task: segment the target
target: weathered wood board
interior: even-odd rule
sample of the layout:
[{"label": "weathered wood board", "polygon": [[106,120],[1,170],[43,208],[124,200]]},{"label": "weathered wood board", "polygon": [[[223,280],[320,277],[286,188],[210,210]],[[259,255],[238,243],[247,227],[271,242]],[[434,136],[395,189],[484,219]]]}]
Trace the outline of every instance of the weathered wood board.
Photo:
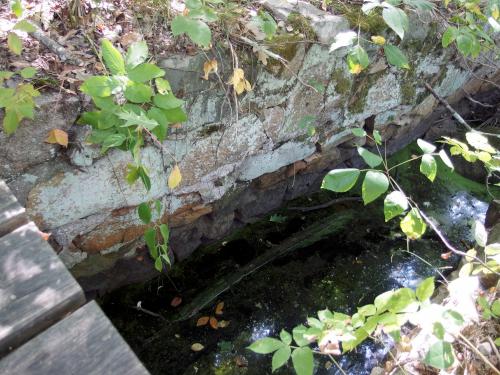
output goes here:
[{"label": "weathered wood board", "polygon": [[53,250],[41,237],[38,229],[34,223],[29,223],[0,238],[0,357],[28,340],[85,303],[85,298],[82,290]]},{"label": "weathered wood board", "polygon": [[6,184],[3,180],[0,180],[0,237],[1,237],[11,232],[28,221],[27,216],[23,207],[19,204],[14,196],[10,191]]},{"label": "weathered wood board", "polygon": [[89,375],[93,374],[100,375],[144,375],[149,374],[124,340],[96,303],[92,301],[42,333],[0,361],[0,374],[7,375],[25,375],[29,374],[44,375],[71,375]]}]

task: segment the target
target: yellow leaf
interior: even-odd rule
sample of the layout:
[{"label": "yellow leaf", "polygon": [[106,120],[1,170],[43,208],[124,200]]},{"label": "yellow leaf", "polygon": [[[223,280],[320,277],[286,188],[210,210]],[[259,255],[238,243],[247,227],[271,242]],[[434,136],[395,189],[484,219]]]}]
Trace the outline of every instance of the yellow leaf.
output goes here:
[{"label": "yellow leaf", "polygon": [[204,317],[200,317],[197,322],[196,326],[198,327],[203,326],[207,324],[209,320],[209,317],[207,316],[202,316]]},{"label": "yellow leaf", "polygon": [[58,129],[52,129],[48,134],[47,138],[46,138],[45,142],[53,144],[58,144],[63,146],[66,147],[68,146],[68,135],[65,131]]},{"label": "yellow leaf", "polygon": [[168,178],[168,187],[171,189],[173,189],[177,187],[180,183],[182,179],[182,176],[179,168],[178,165],[175,165],[170,174]]},{"label": "yellow leaf", "polygon": [[213,59],[212,60],[206,61],[204,64],[204,74],[205,72],[204,79],[207,80],[208,80],[210,72],[211,73],[216,73],[218,69],[218,65],[217,60]]},{"label": "yellow leaf", "polygon": [[361,65],[359,64],[356,64],[352,65],[349,69],[352,74],[359,74],[363,69]]},{"label": "yellow leaf", "polygon": [[238,95],[242,94],[245,90],[250,92],[252,88],[250,82],[245,79],[244,73],[243,69],[239,68],[238,68],[234,70],[233,74],[228,83],[232,85]]},{"label": "yellow leaf", "polygon": [[221,303],[218,303],[215,310],[215,314],[217,315],[221,315],[223,314],[224,302],[219,302]]},{"label": "yellow leaf", "polygon": [[229,324],[231,322],[224,320],[220,320],[218,323],[218,327],[221,328],[226,328]]},{"label": "yellow leaf", "polygon": [[384,37],[377,35],[375,36],[371,36],[371,40],[376,44],[379,45],[384,45],[386,41]]},{"label": "yellow leaf", "polygon": [[191,350],[196,352],[200,351],[204,349],[204,346],[202,344],[198,343],[194,343],[193,345],[192,343]]},{"label": "yellow leaf", "polygon": [[494,19],[497,20],[500,16],[500,11],[497,5],[495,4],[493,7],[492,12],[491,14]]}]

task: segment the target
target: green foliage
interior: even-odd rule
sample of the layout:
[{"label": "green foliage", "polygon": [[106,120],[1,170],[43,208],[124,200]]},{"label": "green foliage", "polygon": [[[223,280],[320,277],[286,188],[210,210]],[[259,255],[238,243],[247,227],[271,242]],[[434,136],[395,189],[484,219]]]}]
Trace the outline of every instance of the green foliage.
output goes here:
[{"label": "green foliage", "polygon": [[277,28],[277,24],[272,16],[267,12],[263,11],[259,11],[257,16],[254,17],[254,22],[258,25],[261,30],[266,36],[266,38],[270,39],[276,34]]},{"label": "green foliage", "polygon": [[[33,24],[26,20],[20,20],[14,25],[13,30],[8,33],[7,38],[7,45],[11,52],[17,55],[20,55],[22,51],[22,41],[18,34],[14,31],[20,31],[28,33],[34,32],[36,29]],[[11,10],[17,19],[22,18],[23,10],[20,0],[16,0],[11,2]]]},{"label": "green foliage", "polygon": [[[170,266],[171,262],[168,253],[169,229],[167,225],[161,222],[162,207],[160,201],[157,200],[153,202],[156,219],[153,226],[148,227],[144,234],[144,238],[150,254],[154,262],[155,267],[160,273],[166,265]],[[151,203],[141,203],[138,207],[138,215],[140,219],[144,224],[148,225],[152,223],[153,212],[151,208]]]}]

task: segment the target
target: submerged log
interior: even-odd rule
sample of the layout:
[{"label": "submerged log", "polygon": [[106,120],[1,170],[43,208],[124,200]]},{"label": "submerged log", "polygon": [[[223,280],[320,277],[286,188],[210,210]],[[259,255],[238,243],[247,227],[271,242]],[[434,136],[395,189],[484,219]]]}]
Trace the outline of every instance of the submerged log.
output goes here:
[{"label": "submerged log", "polygon": [[281,243],[274,246],[258,257],[233,273],[226,276],[214,283],[208,288],[196,296],[180,310],[177,316],[175,316],[173,321],[181,321],[186,320],[192,317],[226,291],[238,283],[244,278],[250,275],[272,261],[291,252],[311,245],[334,234],[341,232],[355,217],[356,211],[352,209],[337,212],[327,217],[321,222],[316,222],[305,228],[299,232],[293,234]]}]

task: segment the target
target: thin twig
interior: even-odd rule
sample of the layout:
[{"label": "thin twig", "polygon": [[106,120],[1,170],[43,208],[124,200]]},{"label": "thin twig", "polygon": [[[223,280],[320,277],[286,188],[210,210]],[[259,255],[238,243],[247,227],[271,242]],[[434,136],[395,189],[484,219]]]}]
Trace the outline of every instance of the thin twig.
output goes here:
[{"label": "thin twig", "polygon": [[344,371],[340,365],[331,354],[328,354],[328,356],[336,366],[343,375],[347,375],[345,371]]},{"label": "thin twig", "polygon": [[312,211],[329,207],[336,204],[341,203],[353,201],[358,202],[363,200],[359,197],[347,197],[343,198],[339,198],[331,200],[325,203],[313,206],[288,207],[287,209],[290,210],[304,212],[308,212]]},{"label": "thin twig", "polygon": [[478,355],[485,364],[489,367],[498,375],[500,375],[500,371],[475,347],[465,336],[460,333],[458,333],[458,337],[477,355]]},{"label": "thin twig", "polygon": [[52,52],[56,54],[62,62],[68,63],[72,65],[83,66],[84,62],[69,55],[65,48],[45,34],[45,32],[37,25],[32,22],[31,23],[35,28],[36,30],[30,34],[34,38],[40,42],[48,48]]}]

